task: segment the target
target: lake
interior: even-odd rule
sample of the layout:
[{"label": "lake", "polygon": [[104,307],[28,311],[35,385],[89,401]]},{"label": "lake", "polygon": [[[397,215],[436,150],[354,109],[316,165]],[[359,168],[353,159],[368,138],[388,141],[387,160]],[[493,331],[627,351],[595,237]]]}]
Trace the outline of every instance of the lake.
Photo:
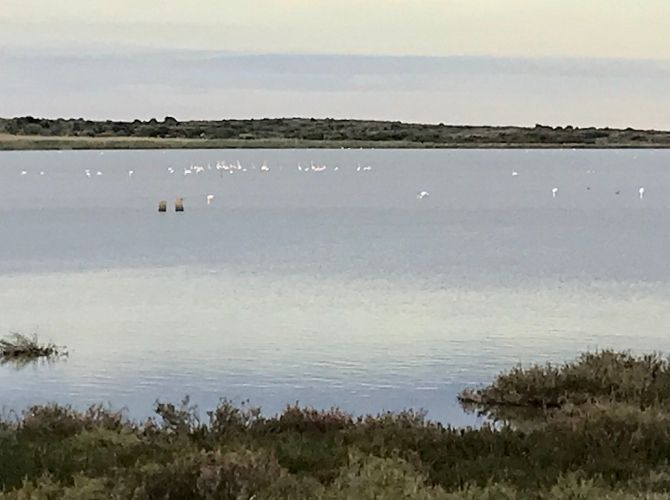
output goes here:
[{"label": "lake", "polygon": [[[50,364],[0,367],[0,407],[6,410],[52,401],[82,407],[98,402],[126,408],[132,418],[148,416],[156,399],[177,401],[187,394],[205,411],[224,396],[237,402],[247,400],[271,414],[294,402],[324,408],[336,406],[355,413],[423,407],[430,418],[455,425],[477,424],[476,417],[461,412],[455,397],[461,389],[486,383],[498,372],[519,363],[569,360],[585,350],[608,348],[670,352],[670,151],[596,150],[180,150],[168,151],[2,152],[0,158],[0,333],[31,333],[69,348],[70,358]],[[185,213],[174,213],[175,198],[184,197]],[[158,201],[168,200],[168,213],[158,214]]]}]

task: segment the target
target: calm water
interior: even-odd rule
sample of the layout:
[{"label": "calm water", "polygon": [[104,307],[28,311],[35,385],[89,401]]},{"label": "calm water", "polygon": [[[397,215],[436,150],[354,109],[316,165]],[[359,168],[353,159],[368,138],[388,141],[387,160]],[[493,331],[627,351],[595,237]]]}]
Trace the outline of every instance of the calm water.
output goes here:
[{"label": "calm water", "polygon": [[[24,368],[0,366],[0,407],[18,409],[34,403],[55,401],[80,407],[100,402],[127,407],[133,417],[147,416],[155,399],[177,400],[188,393],[203,408],[210,408],[222,397],[250,401],[272,414],[293,401],[320,407],[338,406],[356,413],[424,407],[432,418],[462,426],[475,420],[461,412],[454,398],[462,387],[488,382],[498,371],[519,362],[571,359],[583,350],[608,347],[670,352],[670,151],[211,151],[55,152],[0,152],[0,332],[33,332],[70,348],[69,360]],[[157,214],[157,202],[185,197],[186,213]],[[232,174],[215,168],[217,161],[240,162],[244,170]],[[312,162],[329,166],[324,172],[300,172]],[[191,163],[206,166],[203,173],[182,174]],[[216,197],[209,207],[205,199],[209,193]],[[418,201],[421,190],[431,195]],[[264,161],[271,171],[259,170]]]}]

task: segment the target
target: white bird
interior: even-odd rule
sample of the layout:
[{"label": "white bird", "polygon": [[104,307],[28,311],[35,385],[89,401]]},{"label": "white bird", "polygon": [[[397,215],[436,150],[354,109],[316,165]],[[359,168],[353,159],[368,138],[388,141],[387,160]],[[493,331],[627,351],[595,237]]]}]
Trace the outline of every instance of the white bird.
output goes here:
[{"label": "white bird", "polygon": [[184,168],[184,176],[186,176],[192,174],[192,172],[191,168]]},{"label": "white bird", "polygon": [[91,173],[89,169],[85,169],[85,171],[84,172],[87,177],[91,177]]},{"label": "white bird", "polygon": [[559,190],[557,187],[554,187],[552,190],[552,197],[555,198],[556,198]]},{"label": "white bird", "polygon": [[359,172],[360,172],[362,168],[360,164],[358,164],[356,171]]},{"label": "white bird", "polygon": [[173,168],[169,167],[168,166],[167,170],[169,174],[174,174],[174,172],[175,172]]},{"label": "white bird", "polygon": [[40,171],[40,176],[44,176],[45,175],[44,171]]},{"label": "white bird", "polygon": [[372,166],[368,166],[370,165],[363,167],[363,171],[370,171],[372,170]]},{"label": "white bird", "polygon": [[134,172],[134,170],[129,170],[128,172],[128,176],[131,177],[133,176]]},{"label": "white bird", "polygon": [[213,201],[215,197],[211,194],[208,194],[206,198],[207,202],[207,205],[210,205]]},{"label": "white bird", "polygon": [[333,169],[334,171],[338,171],[339,170],[339,166],[335,166]]},{"label": "white bird", "polygon": [[20,175],[24,176],[27,175],[27,171],[26,170],[22,170]]},{"label": "white bird", "polygon": [[416,198],[419,200],[422,200],[428,198],[430,195],[430,193],[426,191],[421,191],[421,192],[417,194]]},{"label": "white bird", "polygon": [[100,171],[97,171],[96,174],[96,176],[101,176],[104,174]]},{"label": "white bird", "polygon": [[640,187],[639,190],[639,198],[642,199],[644,198],[645,189],[644,187]]},{"label": "white bird", "polygon": [[270,171],[270,169],[267,165],[266,163],[263,163],[260,168],[260,169],[262,172],[266,172]]},{"label": "white bird", "polygon": [[517,171],[513,171],[512,174],[512,176],[518,176],[518,172]]}]

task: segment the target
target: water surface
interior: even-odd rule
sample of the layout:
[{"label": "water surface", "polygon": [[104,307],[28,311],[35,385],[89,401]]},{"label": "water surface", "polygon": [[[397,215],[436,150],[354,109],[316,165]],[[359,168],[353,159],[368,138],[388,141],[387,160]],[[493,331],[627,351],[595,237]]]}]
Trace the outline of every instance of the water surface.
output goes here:
[{"label": "water surface", "polygon": [[[176,400],[188,393],[203,408],[211,408],[220,397],[250,401],[272,414],[293,401],[320,407],[337,406],[356,413],[424,407],[432,418],[459,425],[476,421],[459,410],[454,397],[462,387],[485,383],[499,371],[519,362],[571,359],[585,349],[608,348],[669,351],[670,245],[670,151],[320,151],[192,151],[18,152],[0,153],[0,332],[35,332],[71,349],[67,361],[18,369],[0,366],[0,406],[15,409],[52,400],[81,407],[98,402],[127,407],[133,417],[147,416],[156,398]],[[156,208],[161,198],[172,204],[177,195],[185,198],[186,212],[158,214]],[[243,165],[233,173],[215,169],[218,161]],[[203,173],[182,174],[192,163],[206,167]],[[307,169],[312,163],[329,167],[321,173]],[[431,195],[417,200],[421,190]],[[208,207],[206,195],[216,196]]]}]

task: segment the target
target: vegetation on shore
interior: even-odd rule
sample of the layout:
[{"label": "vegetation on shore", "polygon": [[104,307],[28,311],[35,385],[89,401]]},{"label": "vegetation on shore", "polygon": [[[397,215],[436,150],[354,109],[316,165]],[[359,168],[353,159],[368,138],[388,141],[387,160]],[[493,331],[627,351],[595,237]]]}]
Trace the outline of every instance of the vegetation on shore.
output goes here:
[{"label": "vegetation on shore", "polygon": [[124,122],[120,121],[95,121],[80,119],[44,119],[29,117],[0,118],[0,149],[132,149],[155,148],[342,148],[546,148],[550,147],[613,148],[670,148],[670,131],[624,129],[534,126],[522,127],[456,126],[441,124],[419,124],[378,121],[292,118],[203,121],[179,121],[170,117],[158,120]]},{"label": "vegetation on shore", "polygon": [[66,355],[66,351],[50,342],[46,343],[42,343],[38,340],[37,335],[30,337],[18,333],[14,333],[9,337],[4,339],[0,339],[0,364],[13,363],[19,367],[39,359],[50,359]]},{"label": "vegetation on shore", "polygon": [[323,411],[293,406],[274,417],[264,417],[259,410],[223,401],[202,420],[186,399],[181,405],[156,403],[156,417],[143,422],[131,422],[120,413],[96,406],[82,413],[59,405],[29,408],[21,415],[0,420],[0,492],[0,499],[246,499],[418,499],[429,500],[484,499],[667,499],[670,489],[670,417],[667,361],[655,355],[639,357],[607,351],[588,355],[563,366],[536,366],[501,374],[490,386],[461,395],[483,411],[498,407],[536,410],[532,426],[521,425],[510,411],[504,421],[477,428],[455,429],[426,420],[422,414],[413,412],[354,417],[336,409]]}]

